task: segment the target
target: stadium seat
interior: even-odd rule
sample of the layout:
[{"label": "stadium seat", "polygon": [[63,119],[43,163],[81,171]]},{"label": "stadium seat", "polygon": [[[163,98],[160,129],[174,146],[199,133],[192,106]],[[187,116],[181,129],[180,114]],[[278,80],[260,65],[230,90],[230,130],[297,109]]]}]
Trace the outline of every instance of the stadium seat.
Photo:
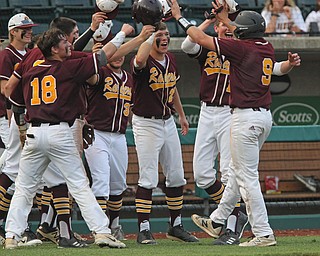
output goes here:
[{"label": "stadium seat", "polygon": [[52,5],[56,7],[57,15],[59,16],[63,16],[71,18],[76,20],[77,21],[87,23],[91,23],[92,17],[93,12],[94,14],[95,8],[93,4],[90,0],[51,0]]},{"label": "stadium seat", "polygon": [[38,26],[36,26],[32,28],[33,34],[33,35],[37,35],[44,32],[48,30],[49,26],[49,24],[45,23],[39,23]]},{"label": "stadium seat", "polygon": [[118,19],[126,18],[125,19],[131,18],[132,14],[131,15],[132,9],[132,0],[125,0],[124,2],[119,5],[119,11],[117,16],[117,20]]},{"label": "stadium seat", "polygon": [[78,25],[80,35],[84,32],[90,27],[90,23],[77,22],[77,27]]},{"label": "stadium seat", "polygon": [[1,0],[0,3],[0,37],[2,38],[4,37],[8,37],[8,32],[7,27],[8,21],[10,18],[14,13],[14,8],[9,6],[9,4],[7,0]]},{"label": "stadium seat", "polygon": [[0,8],[7,7],[9,7],[8,1],[6,0],[0,0]]},{"label": "stadium seat", "polygon": [[304,18],[306,18],[311,11],[315,8],[316,4],[316,0],[298,0],[297,3],[297,5],[300,9]]},{"label": "stadium seat", "polygon": [[9,3],[10,7],[14,8],[15,9],[15,13],[23,12],[27,14],[34,22],[41,23],[49,23],[55,16],[55,8],[51,6],[49,0],[31,0],[33,1],[27,0],[10,0]]},{"label": "stadium seat", "polygon": [[9,6],[14,7],[18,7],[35,6],[50,6],[50,4],[49,0],[9,0]]}]

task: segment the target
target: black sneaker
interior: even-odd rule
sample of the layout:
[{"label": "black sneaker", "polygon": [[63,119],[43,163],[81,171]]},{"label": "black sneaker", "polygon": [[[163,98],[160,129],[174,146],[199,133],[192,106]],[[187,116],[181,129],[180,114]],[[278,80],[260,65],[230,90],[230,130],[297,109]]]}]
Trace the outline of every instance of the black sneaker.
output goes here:
[{"label": "black sneaker", "polygon": [[41,225],[40,225],[36,231],[36,235],[38,239],[39,239],[42,241],[52,241],[53,243],[58,244],[58,230],[57,228],[53,228],[48,225],[49,224],[45,222]]},{"label": "black sneaker", "polygon": [[173,227],[170,224],[168,231],[166,235],[167,238],[178,241],[185,242],[199,242],[198,238],[197,238],[183,228],[183,227],[181,224]]},{"label": "black sneaker", "polygon": [[82,241],[80,241],[73,236],[69,239],[63,237],[59,238],[58,247],[59,248],[82,248],[89,247],[87,246],[89,245]]},{"label": "black sneaker", "polygon": [[137,243],[142,244],[147,244],[152,245],[157,244],[157,243],[152,234],[150,231],[151,230],[143,230],[138,233],[137,239]]},{"label": "black sneaker", "polygon": [[233,232],[229,229],[227,229],[220,237],[213,242],[213,245],[238,245],[240,242],[238,235],[234,232]]},{"label": "black sneaker", "polygon": [[24,232],[22,235],[21,239],[18,243],[18,246],[21,247],[35,246],[43,244],[41,243],[43,242],[39,239],[37,239],[37,237],[35,233],[28,227]]},{"label": "black sneaker", "polygon": [[0,227],[0,246],[4,245],[5,243],[5,231],[1,225]]}]

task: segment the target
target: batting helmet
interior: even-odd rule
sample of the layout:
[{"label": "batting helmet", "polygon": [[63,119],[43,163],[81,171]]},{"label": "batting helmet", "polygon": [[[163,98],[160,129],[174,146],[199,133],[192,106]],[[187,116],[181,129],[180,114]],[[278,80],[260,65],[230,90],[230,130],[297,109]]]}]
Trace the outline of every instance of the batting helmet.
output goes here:
[{"label": "batting helmet", "polygon": [[138,23],[140,23],[140,22],[144,25],[155,25],[161,21],[163,17],[163,7],[159,0],[135,0],[133,4],[132,11],[132,16],[134,20]]},{"label": "batting helmet", "polygon": [[93,35],[93,39],[97,42],[101,42],[105,40],[108,36],[111,30],[113,23],[111,20],[107,20],[103,23],[101,23],[99,24],[99,28],[95,31]]},{"label": "batting helmet", "polygon": [[266,27],[264,18],[258,13],[254,11],[241,11],[236,18],[235,21],[230,23],[232,25],[236,26],[236,28],[234,31],[234,35],[239,39],[257,38],[261,38],[264,36],[265,30]]}]

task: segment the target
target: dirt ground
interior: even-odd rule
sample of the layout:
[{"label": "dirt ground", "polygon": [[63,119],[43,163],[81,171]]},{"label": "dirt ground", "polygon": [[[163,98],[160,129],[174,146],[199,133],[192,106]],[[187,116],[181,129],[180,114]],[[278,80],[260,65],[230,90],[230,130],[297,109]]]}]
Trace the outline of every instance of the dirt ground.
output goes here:
[{"label": "dirt ground", "polygon": [[[298,230],[274,230],[276,236],[320,236],[320,229],[300,229]],[[192,232],[192,234],[199,238],[210,238],[210,236],[203,232]],[[159,239],[167,237],[165,233],[155,233],[153,234],[155,238],[155,239]],[[243,238],[246,238],[252,236],[252,233],[249,231],[245,231],[243,235]],[[126,239],[136,239],[136,234],[128,234],[124,237],[126,237]]]}]

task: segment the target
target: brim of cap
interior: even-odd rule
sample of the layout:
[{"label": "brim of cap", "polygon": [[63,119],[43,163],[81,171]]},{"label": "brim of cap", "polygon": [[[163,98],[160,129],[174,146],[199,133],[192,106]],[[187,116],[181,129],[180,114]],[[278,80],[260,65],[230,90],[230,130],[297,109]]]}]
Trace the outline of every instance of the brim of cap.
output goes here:
[{"label": "brim of cap", "polygon": [[40,24],[25,24],[27,25],[23,25],[15,27],[16,28],[26,28],[38,26]]}]

